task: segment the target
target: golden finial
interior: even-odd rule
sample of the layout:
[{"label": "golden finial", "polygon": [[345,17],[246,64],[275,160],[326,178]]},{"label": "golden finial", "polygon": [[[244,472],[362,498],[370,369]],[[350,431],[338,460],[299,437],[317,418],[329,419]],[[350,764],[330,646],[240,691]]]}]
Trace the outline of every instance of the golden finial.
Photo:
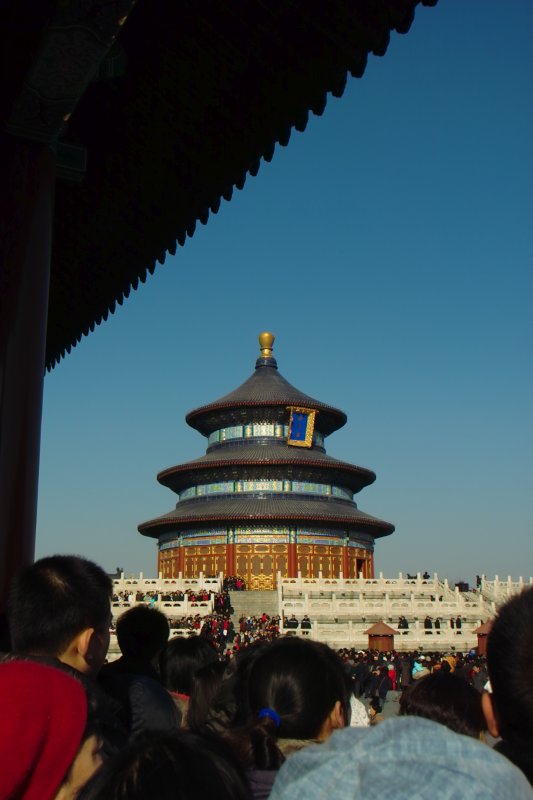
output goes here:
[{"label": "golden finial", "polygon": [[272,350],[275,337],[272,333],[268,332],[263,332],[259,334],[258,339],[261,350],[261,358],[272,358]]}]

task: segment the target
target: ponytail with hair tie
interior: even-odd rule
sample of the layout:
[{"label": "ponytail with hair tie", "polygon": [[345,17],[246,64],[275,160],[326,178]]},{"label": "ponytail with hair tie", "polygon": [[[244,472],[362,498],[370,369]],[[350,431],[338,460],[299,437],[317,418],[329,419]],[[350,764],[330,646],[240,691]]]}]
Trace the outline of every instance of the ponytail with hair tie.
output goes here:
[{"label": "ponytail with hair tie", "polygon": [[280,717],[275,710],[268,707],[265,707],[260,710],[257,715],[258,719],[266,717],[270,718],[274,723],[277,729],[280,727],[281,721]]}]

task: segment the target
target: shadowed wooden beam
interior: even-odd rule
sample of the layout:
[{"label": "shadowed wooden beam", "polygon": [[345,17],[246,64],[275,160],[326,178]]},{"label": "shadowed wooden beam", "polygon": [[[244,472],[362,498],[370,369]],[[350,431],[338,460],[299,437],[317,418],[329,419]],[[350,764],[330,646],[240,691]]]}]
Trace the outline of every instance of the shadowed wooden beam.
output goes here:
[{"label": "shadowed wooden beam", "polygon": [[26,141],[2,135],[0,145],[0,316],[0,608],[3,607],[10,579],[15,572],[33,560],[37,502],[40,438],[44,373],[55,171],[55,155],[48,145]]}]

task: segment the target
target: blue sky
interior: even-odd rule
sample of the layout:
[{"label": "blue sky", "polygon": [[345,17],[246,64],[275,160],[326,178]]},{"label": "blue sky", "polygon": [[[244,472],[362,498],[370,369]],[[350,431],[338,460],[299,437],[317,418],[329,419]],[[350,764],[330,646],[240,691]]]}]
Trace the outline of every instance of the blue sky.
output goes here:
[{"label": "blue sky", "polygon": [[394,35],[384,58],[371,57],[362,80],[350,79],[342,99],[329,98],[323,117],[312,117],[304,134],[294,132],[287,148],[277,147],[272,163],[266,164],[172,257],[102,325],[46,377],[36,555],[77,551],[108,567],[156,574],[156,543],[137,534],[137,524],[172,509],[176,496],[155,482],[157,471],[203,454],[207,441],[184,423],[185,412],[231,391],[251,374],[258,351],[257,333],[270,329],[276,336],[274,352],[282,375],[301,390],[346,411],[349,423],[326,441],[328,454],[374,470],[378,480],[357,497],[360,509],[396,524],[396,533],[376,543],[376,568],[388,574],[428,569],[453,579],[473,580],[476,574],[533,575],[531,455],[533,448],[533,224],[533,52],[531,46],[533,4],[528,0],[441,0],[435,8],[419,8],[409,34]]}]

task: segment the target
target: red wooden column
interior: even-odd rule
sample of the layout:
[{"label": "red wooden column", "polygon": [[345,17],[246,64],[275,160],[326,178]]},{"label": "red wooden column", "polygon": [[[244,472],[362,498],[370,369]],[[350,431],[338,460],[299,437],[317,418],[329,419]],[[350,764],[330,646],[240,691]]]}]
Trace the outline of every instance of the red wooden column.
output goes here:
[{"label": "red wooden column", "polygon": [[294,578],[298,577],[298,565],[297,554],[296,533],[296,529],[291,529],[289,533],[288,552],[287,568],[288,578]]},{"label": "red wooden column", "polygon": [[349,571],[348,548],[348,539],[345,539],[342,548],[342,567],[343,579],[345,580],[349,578]]},{"label": "red wooden column", "polygon": [[0,608],[4,607],[6,592],[13,575],[34,558],[42,406],[55,176],[55,155],[48,145],[26,141],[2,133],[0,137]]},{"label": "red wooden column", "polygon": [[375,577],[374,570],[374,556],[372,552],[366,562],[367,575],[364,577],[373,579]]},{"label": "red wooden column", "polygon": [[235,529],[230,529],[227,534],[226,555],[226,575],[237,575],[236,566],[235,534]]},{"label": "red wooden column", "polygon": [[179,577],[180,572],[184,578],[185,576],[185,548],[182,540],[180,536],[180,541],[178,549],[177,569],[177,573],[176,577]]}]

